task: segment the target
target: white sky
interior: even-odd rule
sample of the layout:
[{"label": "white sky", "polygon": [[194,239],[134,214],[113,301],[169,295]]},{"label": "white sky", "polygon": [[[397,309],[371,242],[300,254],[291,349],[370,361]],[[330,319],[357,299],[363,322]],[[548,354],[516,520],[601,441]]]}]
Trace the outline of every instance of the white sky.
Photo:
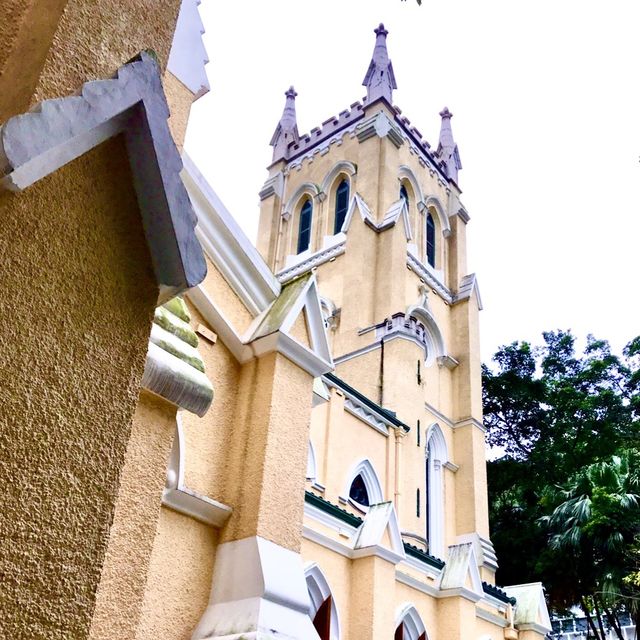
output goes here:
[{"label": "white sky", "polygon": [[640,3],[632,1],[542,0],[527,3],[510,0],[425,0],[420,8],[413,0],[252,0],[238,1],[204,0],[200,8],[207,33],[204,38],[211,63],[207,66],[212,91],[194,104],[185,148],[254,242],[258,218],[258,197],[272,153],[268,143],[284,106],[284,92],[292,83],[299,94],[296,105],[300,134],[307,131],[366,95],[362,82],[375,44],[373,30],[381,20],[389,31],[388,47],[398,85],[393,100],[435,148],[439,131],[439,112],[446,104],[454,114],[452,125],[464,167],[459,180],[471,219],[468,229],[470,271],[477,272],[484,306],[481,316],[482,356],[487,362],[498,346],[520,338],[540,342],[543,329],[570,328],[582,339],[588,332],[609,340],[617,351],[640,331],[638,240],[640,236],[640,93],[638,76]]}]

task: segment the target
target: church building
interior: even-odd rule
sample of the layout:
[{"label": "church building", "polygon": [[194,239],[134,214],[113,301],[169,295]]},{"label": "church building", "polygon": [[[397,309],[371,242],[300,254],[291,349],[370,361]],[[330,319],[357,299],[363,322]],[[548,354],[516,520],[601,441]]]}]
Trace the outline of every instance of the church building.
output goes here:
[{"label": "church building", "polygon": [[7,343],[0,414],[4,497],[0,514],[0,636],[20,639],[163,640],[543,640],[551,627],[541,584],[495,585],[496,557],[489,533],[479,338],[480,293],[476,276],[468,272],[466,230],[471,218],[460,197],[461,157],[453,133],[451,111],[442,109],[438,144],[431,146],[392,100],[396,82],[383,24],[377,27],[372,57],[362,52],[366,97],[304,134],[298,133],[295,89],[286,90],[284,111],[272,137],[273,157],[260,197],[259,231],[255,248],[182,147],[190,105],[208,90],[197,0],[106,3],[88,13],[77,0],[64,0],[32,30],[23,29],[38,2],[30,0],[17,13],[0,66],[10,71],[35,50],[19,84],[0,86],[0,204],[3,293],[0,334]]}]

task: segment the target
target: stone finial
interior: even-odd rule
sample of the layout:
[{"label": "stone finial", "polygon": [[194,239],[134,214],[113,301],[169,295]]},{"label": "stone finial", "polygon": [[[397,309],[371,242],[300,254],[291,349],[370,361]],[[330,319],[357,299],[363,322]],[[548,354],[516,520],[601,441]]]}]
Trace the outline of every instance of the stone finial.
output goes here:
[{"label": "stone finial", "polygon": [[392,101],[392,93],[397,87],[393,70],[392,64],[389,58],[386,45],[386,37],[388,33],[382,22],[374,31],[376,38],[372,59],[362,85],[367,87],[367,102],[370,103],[381,97],[385,98],[391,105]]},{"label": "stone finial", "polygon": [[272,161],[274,162],[287,157],[288,147],[291,142],[298,142],[299,136],[297,125],[295,106],[295,98],[298,95],[292,85],[285,93],[286,99],[284,111],[271,139],[270,144],[274,148]]},{"label": "stone finial", "polygon": [[451,125],[451,119],[453,115],[446,106],[439,114],[441,117],[441,127],[437,155],[445,162],[447,175],[457,183],[458,181],[458,171],[462,168],[457,145],[454,140]]}]

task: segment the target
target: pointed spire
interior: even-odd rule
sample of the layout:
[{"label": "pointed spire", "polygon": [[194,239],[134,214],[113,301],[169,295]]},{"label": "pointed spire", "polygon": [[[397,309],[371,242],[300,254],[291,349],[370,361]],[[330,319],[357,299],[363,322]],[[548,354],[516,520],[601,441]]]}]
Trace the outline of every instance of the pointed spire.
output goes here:
[{"label": "pointed spire", "polygon": [[367,87],[367,102],[370,103],[381,97],[385,98],[392,105],[392,91],[397,88],[392,65],[388,55],[386,44],[386,37],[388,33],[381,22],[377,29],[375,29],[376,39],[372,59],[363,82],[363,85]]},{"label": "pointed spire", "polygon": [[457,145],[454,140],[451,125],[451,119],[453,115],[446,106],[439,114],[441,117],[441,127],[438,147],[437,152],[438,156],[445,162],[447,175],[457,183],[458,181],[458,172],[462,167]]},{"label": "pointed spire", "polygon": [[297,125],[295,106],[295,100],[297,93],[292,85],[285,93],[286,99],[284,111],[271,139],[270,144],[274,148],[272,161],[275,162],[287,156],[288,145],[292,142],[298,142],[299,136]]}]

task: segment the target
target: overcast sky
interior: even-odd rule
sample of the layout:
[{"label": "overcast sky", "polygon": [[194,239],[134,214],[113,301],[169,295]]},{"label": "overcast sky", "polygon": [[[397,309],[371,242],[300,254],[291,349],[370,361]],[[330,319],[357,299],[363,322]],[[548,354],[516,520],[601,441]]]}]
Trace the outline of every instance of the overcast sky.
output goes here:
[{"label": "overcast sky", "polygon": [[382,21],[389,31],[388,46],[398,86],[393,100],[435,148],[439,131],[439,112],[446,104],[454,114],[452,124],[463,165],[459,181],[470,217],[469,230],[469,269],[478,275],[484,310],[481,315],[482,356],[487,362],[498,345],[519,339],[540,342],[543,329],[570,328],[582,339],[588,332],[610,340],[616,351],[640,332],[639,273],[640,206],[640,128],[639,47],[640,3],[634,1],[542,0],[533,3],[485,0],[424,0],[421,8],[412,0],[293,0],[239,1],[203,0],[200,10],[204,22],[211,92],[194,104],[186,144],[189,153],[251,239],[255,241],[259,209],[257,194],[264,181],[271,156],[269,141],[284,106],[284,92],[291,83],[296,87],[299,132],[306,132],[366,95],[361,84],[371,57],[377,24]]}]

